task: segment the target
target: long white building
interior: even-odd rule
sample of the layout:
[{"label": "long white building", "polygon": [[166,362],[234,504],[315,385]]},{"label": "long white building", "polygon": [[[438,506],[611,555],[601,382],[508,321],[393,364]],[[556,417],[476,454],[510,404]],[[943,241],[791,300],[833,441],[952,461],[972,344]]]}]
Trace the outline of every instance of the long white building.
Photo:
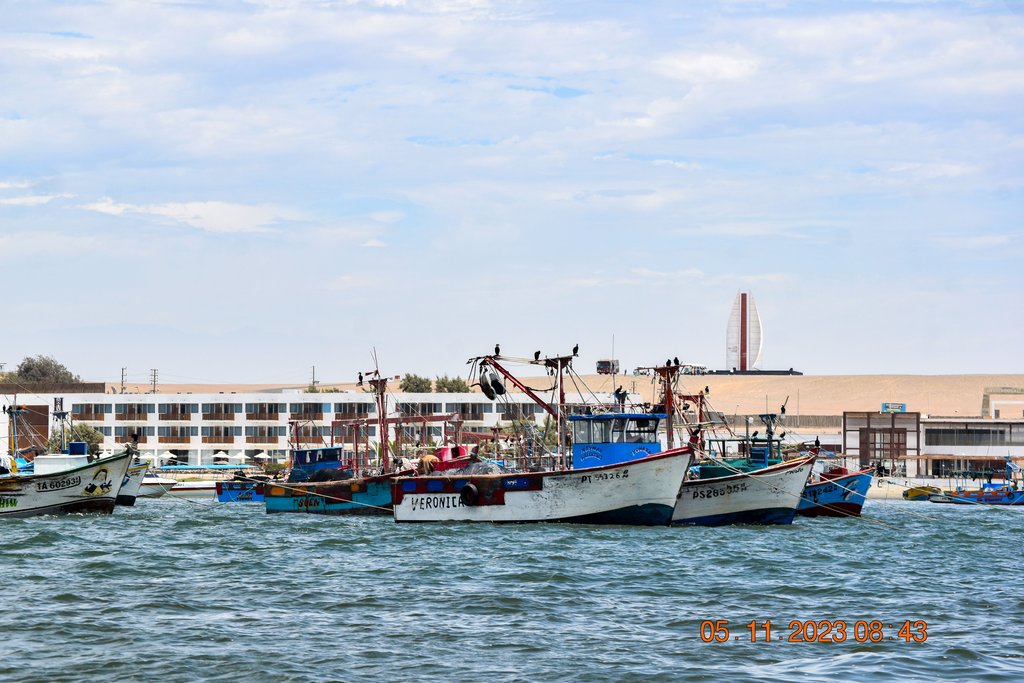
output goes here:
[{"label": "long white building", "polygon": [[[120,449],[137,435],[142,457],[162,463],[172,459],[183,464],[204,465],[225,459],[231,462],[252,462],[256,457],[282,461],[291,446],[310,447],[345,443],[357,438],[361,444],[378,442],[377,411],[374,394],[348,391],[325,393],[105,394],[34,394],[18,398],[18,405],[26,405],[33,417],[37,444],[60,426],[52,419],[55,405],[62,404],[72,422],[88,424],[103,433],[102,449],[107,453]],[[406,444],[421,440],[436,444],[455,439],[454,432],[488,434],[514,420],[528,420],[541,427],[547,414],[525,394],[508,394],[493,402],[479,393],[389,393],[386,417],[392,419],[388,437],[394,440],[398,427]],[[358,432],[338,422],[368,421]],[[418,420],[424,417],[438,418],[453,414],[458,422]],[[566,395],[569,403],[583,403],[580,395]],[[2,416],[0,431],[7,433],[6,415]],[[22,434],[21,447],[28,445],[29,434]]]}]

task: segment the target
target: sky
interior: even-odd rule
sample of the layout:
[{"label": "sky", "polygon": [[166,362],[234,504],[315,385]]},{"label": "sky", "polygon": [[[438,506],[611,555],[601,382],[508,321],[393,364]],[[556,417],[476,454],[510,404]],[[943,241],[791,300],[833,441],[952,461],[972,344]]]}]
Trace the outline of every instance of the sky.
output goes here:
[{"label": "sky", "polygon": [[994,0],[536,2],[473,0],[4,2],[0,28],[0,259],[4,288],[0,361],[12,369],[26,355],[50,354],[89,381],[147,381],[154,367],[161,382],[290,382],[345,381],[372,367],[374,349],[383,373],[466,376],[466,360],[501,347],[505,355],[564,354],[579,343],[578,373],[614,353],[625,369],[671,358],[723,369],[728,312],[739,290],[753,293],[765,327],[762,368],[795,368],[809,374],[1024,373],[1024,3]]}]

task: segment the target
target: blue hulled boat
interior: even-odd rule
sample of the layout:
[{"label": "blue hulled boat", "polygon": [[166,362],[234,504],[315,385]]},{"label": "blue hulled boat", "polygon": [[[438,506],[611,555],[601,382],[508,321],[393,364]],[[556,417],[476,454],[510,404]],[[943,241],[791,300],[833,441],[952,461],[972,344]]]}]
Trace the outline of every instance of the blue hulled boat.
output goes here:
[{"label": "blue hulled boat", "polygon": [[344,460],[344,449],[336,447],[293,450],[292,471],[286,482],[269,482],[264,488],[264,499],[267,513],[291,512],[330,515],[360,514],[365,515],[382,515],[391,514],[391,483],[396,474],[356,477],[348,462]]},{"label": "blue hulled boat", "polygon": [[[953,476],[963,479],[964,483],[954,489],[932,494],[929,498],[930,502],[1002,506],[1013,506],[1024,505],[1024,481],[1021,477],[1021,467],[1012,462],[1009,456],[1006,456],[1005,483],[996,483],[992,481],[996,472],[992,470],[955,472]],[[987,479],[979,488],[969,488],[966,484],[967,478],[975,479],[981,475]]]},{"label": "blue hulled boat", "polygon": [[243,480],[228,480],[216,482],[216,494],[218,502],[264,502],[264,498],[266,482],[262,481],[256,481],[247,478]]},{"label": "blue hulled boat", "polygon": [[860,515],[875,471],[871,468],[853,472],[843,467],[829,467],[820,472],[812,472],[811,478],[805,488],[796,513],[805,516],[823,516],[844,517]]}]

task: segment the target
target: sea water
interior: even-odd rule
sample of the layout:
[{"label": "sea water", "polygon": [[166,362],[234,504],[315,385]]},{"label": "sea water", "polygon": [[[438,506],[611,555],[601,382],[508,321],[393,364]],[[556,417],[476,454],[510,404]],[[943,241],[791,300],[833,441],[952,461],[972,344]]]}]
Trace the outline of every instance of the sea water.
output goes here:
[{"label": "sea water", "polygon": [[[861,519],[800,519],[790,527],[648,528],[555,525],[427,524],[398,526],[388,517],[326,517],[295,514],[266,515],[260,504],[222,504],[166,498],[117,509],[112,516],[65,516],[2,521],[0,528],[4,638],[0,648],[0,681],[482,681],[734,681],[1018,680],[1023,663],[1020,637],[1024,635],[1023,510],[869,501]],[[820,639],[803,625],[827,621],[832,632],[820,642],[790,642],[793,636]]]}]

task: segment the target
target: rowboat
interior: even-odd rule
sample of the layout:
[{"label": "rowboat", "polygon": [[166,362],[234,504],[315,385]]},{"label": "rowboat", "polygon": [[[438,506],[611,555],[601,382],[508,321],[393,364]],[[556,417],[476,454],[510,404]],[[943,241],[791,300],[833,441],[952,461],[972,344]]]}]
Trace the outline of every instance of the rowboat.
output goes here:
[{"label": "rowboat", "polygon": [[869,489],[875,469],[869,468],[854,472],[842,467],[829,467],[818,473],[813,472],[804,490],[796,512],[804,516],[822,516],[843,517],[860,515]]},{"label": "rowboat", "polygon": [[159,498],[171,490],[178,482],[174,479],[161,477],[153,472],[147,472],[143,477],[141,481],[139,490],[137,494],[137,498]]},{"label": "rowboat", "polygon": [[[929,502],[993,506],[1017,506],[1024,505],[1024,483],[1021,476],[1021,467],[1012,462],[1009,456],[1006,456],[1005,481],[1001,483],[992,482],[997,471],[988,470],[981,472],[964,471],[954,473],[954,477],[963,480],[962,484],[953,489],[931,494],[929,498]],[[967,479],[982,476],[986,478],[979,488],[967,487]]]}]

